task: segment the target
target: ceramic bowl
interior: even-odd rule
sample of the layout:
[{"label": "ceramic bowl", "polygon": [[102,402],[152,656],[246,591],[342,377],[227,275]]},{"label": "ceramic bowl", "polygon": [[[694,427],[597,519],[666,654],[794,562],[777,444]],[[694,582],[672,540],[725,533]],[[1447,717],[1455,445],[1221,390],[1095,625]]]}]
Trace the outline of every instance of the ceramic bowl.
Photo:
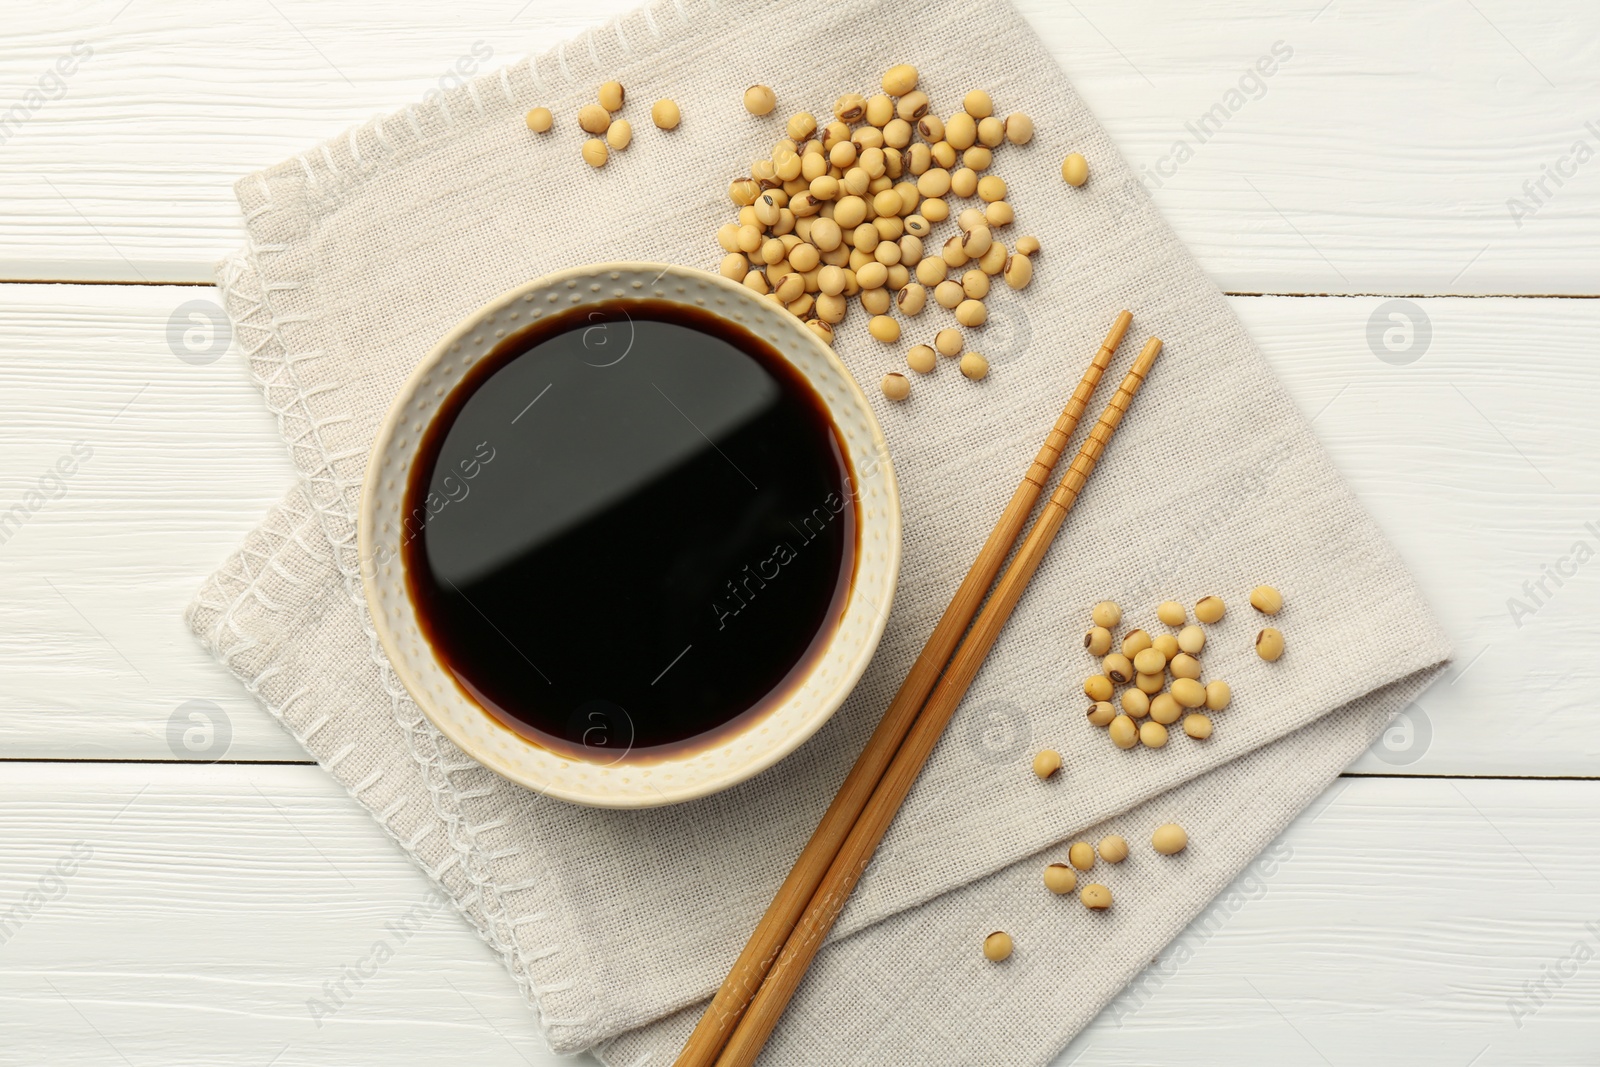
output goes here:
[{"label": "ceramic bowl", "polygon": [[[610,263],[557,272],[502,294],[457,325],[415,368],[378,430],[367,472],[359,516],[359,541],[365,594],[377,635],[400,680],[428,719],[464,753],[509,780],[572,803],[616,808],[647,807],[684,801],[729,788],[776,763],[814,734],[838,709],[859,680],[881,638],[897,582],[901,551],[899,494],[883,436],[864,394],[833,352],[787,310],[741,286],[709,272],[659,264]],[[766,340],[805,377],[822,399],[850,454],[857,494],[859,542],[854,582],[834,633],[799,685],[790,686],[785,700],[737,731],[652,762],[632,763],[605,750],[592,762],[548,750],[496,721],[466,694],[426,640],[406,582],[401,548],[403,499],[422,435],[454,386],[504,338],[548,315],[596,302],[646,298],[674,302],[725,317]]]}]

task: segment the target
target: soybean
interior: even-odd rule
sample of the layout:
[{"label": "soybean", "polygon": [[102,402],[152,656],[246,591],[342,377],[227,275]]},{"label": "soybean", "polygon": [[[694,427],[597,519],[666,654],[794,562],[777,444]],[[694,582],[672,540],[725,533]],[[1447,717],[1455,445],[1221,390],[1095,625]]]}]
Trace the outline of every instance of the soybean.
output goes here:
[{"label": "soybean", "polygon": [[1187,653],[1180,652],[1169,662],[1169,669],[1175,679],[1182,679],[1197,680],[1201,673],[1201,667],[1198,660]]},{"label": "soybean", "polygon": [[1125,750],[1132,749],[1138,742],[1138,731],[1132,719],[1125,715],[1119,715],[1110,722],[1108,730],[1112,742],[1119,748]]},{"label": "soybean", "polygon": [[1085,887],[1080,894],[1080,900],[1086,907],[1095,910],[1103,910],[1109,908],[1112,903],[1112,894],[1108,887],[1100,884],[1092,884]]},{"label": "soybean", "polygon": [[586,163],[595,168],[603,167],[607,162],[609,153],[605,141],[598,138],[591,138],[583,144],[581,151],[582,157]]},{"label": "soybean", "polygon": [[[943,356],[952,357],[960,355],[963,349],[963,339],[960,331],[953,328],[939,330],[934,339],[934,346]],[[1100,622],[1096,617],[1096,623]]]},{"label": "soybean", "polygon": [[1177,636],[1178,647],[1184,652],[1192,655],[1197,654],[1203,649],[1206,639],[1205,631],[1199,626],[1193,624],[1184,627]]},{"label": "soybean", "polygon": [[624,88],[620,82],[612,80],[604,83],[599,87],[597,94],[598,102],[609,112],[619,111],[623,105],[625,94]]},{"label": "soybean", "polygon": [[1214,596],[1207,596],[1198,601],[1195,607],[1195,616],[1200,622],[1210,624],[1220,621],[1225,613],[1225,605],[1221,598]]},{"label": "soybean", "polygon": [[892,96],[903,96],[915,89],[918,83],[919,75],[917,69],[909,64],[898,64],[888,69],[882,77],[881,86],[884,92]]},{"label": "soybean", "polygon": [[1036,776],[1042,780],[1049,778],[1058,772],[1062,764],[1061,753],[1046,749],[1037,753],[1033,760],[1032,767]]},{"label": "soybean", "polygon": [[1134,656],[1133,663],[1137,672],[1143,674],[1157,674],[1164,670],[1167,662],[1165,658],[1159,651],[1152,647],[1147,647]]},{"label": "soybean", "polygon": [[873,337],[881,342],[891,344],[899,340],[901,331],[898,322],[894,319],[885,315],[876,315],[869,321],[869,332]]},{"label": "soybean", "polygon": [[1109,652],[1112,642],[1112,636],[1107,628],[1097,626],[1090,629],[1085,635],[1083,642],[1084,646],[1092,655],[1103,656]]},{"label": "soybean", "polygon": [[1184,732],[1190,737],[1197,740],[1207,740],[1212,734],[1213,729],[1211,720],[1204,714],[1196,713],[1185,716],[1183,723]]},{"label": "soybean", "polygon": [[842,240],[842,232],[841,225],[831,218],[820,218],[815,221],[810,230],[811,243],[816,247],[824,252],[830,252],[840,247]]},{"label": "soybean", "polygon": [[[909,317],[914,317],[922,311],[925,305],[927,297],[927,289],[920,284],[912,283],[901,288],[896,299],[897,305],[901,313]],[[930,355],[933,350],[929,349]]]},{"label": "soybean", "polygon": [[1067,156],[1063,162],[1061,170],[1062,179],[1072,186],[1081,187],[1088,179],[1088,166],[1084,157],[1076,152]]},{"label": "soybean", "polygon": [[1167,744],[1169,737],[1166,726],[1156,721],[1149,721],[1142,724],[1139,729],[1140,742],[1147,748],[1161,748]]},{"label": "soybean", "polygon": [[1182,707],[1170,692],[1163,692],[1156,695],[1149,703],[1150,717],[1155,721],[1163,725],[1169,725],[1177,720],[1182,714]]},{"label": "soybean", "polygon": [[1151,647],[1153,643],[1150,636],[1144,629],[1134,629],[1125,636],[1122,645],[1123,653],[1131,658],[1135,658],[1142,651]]},{"label": "soybean", "polygon": [[663,130],[672,130],[677,128],[681,121],[681,113],[679,107],[673,100],[664,98],[655,102],[652,107],[651,112],[652,121],[659,128]]},{"label": "soybean", "polygon": [[1205,705],[1208,710],[1217,711],[1226,709],[1231,701],[1231,689],[1227,682],[1216,680],[1207,684]]},{"label": "soybean", "polygon": [[1068,860],[1072,867],[1079,871],[1087,871],[1092,869],[1096,858],[1094,849],[1088,842],[1080,841],[1071,845],[1068,852]]},{"label": "soybean", "polygon": [[1169,600],[1157,606],[1156,611],[1158,619],[1164,624],[1170,627],[1175,627],[1183,625],[1187,618],[1186,612],[1182,604]]},{"label": "soybean", "polygon": [[1030,117],[1022,113],[1014,113],[1005,119],[1003,128],[1006,139],[1017,145],[1022,145],[1028,143],[1034,135],[1034,125]]},{"label": "soybean", "polygon": [[[836,324],[842,321],[847,309],[847,303],[843,294],[837,295],[820,294],[816,300],[816,310],[818,318],[829,324]],[[889,394],[886,389],[886,394],[892,399],[904,399],[905,392],[896,397]],[[906,393],[910,391],[908,382],[905,386]]]},{"label": "soybean", "polygon": [[1087,718],[1091,725],[1099,727],[1107,726],[1116,716],[1116,711],[1110,703],[1105,701],[1092,703],[1086,713]]},{"label": "soybean", "polygon": [[1151,840],[1152,846],[1157,852],[1163,855],[1173,855],[1183,850],[1189,841],[1186,832],[1180,825],[1173,823],[1168,823],[1159,827],[1153,832]]},{"label": "soybean", "polygon": [[1113,864],[1120,863],[1126,859],[1129,853],[1129,845],[1125,838],[1119,835],[1107,835],[1098,842],[1097,850],[1101,859]]},{"label": "soybean", "polygon": [[579,126],[586,132],[597,135],[605,133],[611,122],[611,117],[608,111],[602,106],[598,104],[589,104],[581,108],[578,113]]},{"label": "soybean", "polygon": [[1162,634],[1155,637],[1151,646],[1160,652],[1169,661],[1176,656],[1179,651],[1176,637],[1170,634]]},{"label": "soybean", "polygon": [[1190,678],[1179,678],[1174,680],[1169,690],[1174,699],[1185,708],[1196,708],[1202,706],[1205,701],[1205,689],[1198,681]]},{"label": "soybean", "polygon": [[961,302],[955,310],[955,317],[962,326],[973,327],[982,325],[987,319],[987,309],[981,300],[967,299]]},{"label": "soybean", "polygon": [[927,94],[920,91],[913,91],[901,96],[896,107],[896,113],[899,119],[908,123],[916,122],[922,118],[928,113],[929,101]]},{"label": "soybean", "polygon": [[1092,610],[1092,618],[1095,625],[1109,628],[1114,627],[1120,623],[1122,616],[1121,608],[1113,601],[1104,601],[1097,604]]},{"label": "soybean", "polygon": [[989,368],[989,361],[979,353],[970,351],[963,354],[960,359],[959,368],[962,374],[969,379],[975,381],[983,379],[987,375]]},{"label": "soybean", "polygon": [[1044,884],[1053,894],[1064,895],[1070,893],[1077,887],[1077,874],[1069,865],[1060,863],[1052,863],[1046,867],[1044,874]]},{"label": "soybean", "polygon": [[1268,627],[1260,631],[1256,637],[1255,648],[1258,655],[1263,659],[1270,662],[1276,662],[1284,652],[1284,639],[1282,633],[1275,628]]},{"label": "soybean", "polygon": [[1132,662],[1118,652],[1105,656],[1102,664],[1105,675],[1115,683],[1122,684],[1130,680],[1135,673]]},{"label": "soybean", "polygon": [[1249,600],[1252,607],[1266,615],[1276,615],[1283,608],[1283,599],[1281,593],[1276,589],[1270,586],[1263,585],[1257,587],[1251,592]]},{"label": "soybean", "polygon": [[1096,701],[1109,700],[1113,694],[1114,688],[1110,679],[1103,675],[1096,675],[1088,678],[1084,681],[1083,688],[1085,694],[1092,700]]},{"label": "soybean", "polygon": [[926,286],[936,286],[947,279],[948,267],[940,256],[925,256],[916,264],[916,275],[918,282]]},{"label": "soybean", "polygon": [[881,382],[881,388],[885,397],[894,401],[904,400],[910,393],[910,382],[905,376],[896,372],[890,372],[885,374]]},{"label": "soybean", "polygon": [[956,112],[945,121],[944,142],[956,151],[963,151],[976,143],[977,129],[975,118],[965,112]]},{"label": "soybean", "polygon": [[1013,953],[1013,941],[1009,934],[1002,931],[995,931],[985,938],[982,949],[985,958],[993,962],[1005,961]]},{"label": "soybean", "polygon": [[549,131],[553,124],[553,116],[551,110],[545,107],[535,107],[526,113],[525,122],[528,129],[537,133],[544,133]]},{"label": "soybean", "polygon": [[744,93],[744,106],[751,115],[764,116],[769,114],[774,110],[776,103],[775,94],[772,89],[764,85],[752,85]]},{"label": "soybean", "polygon": [[1152,696],[1160,692],[1165,684],[1165,671],[1161,673],[1151,674],[1137,673],[1135,679],[1135,684],[1138,689],[1147,695]]},{"label": "soybean", "polygon": [[976,119],[983,119],[993,114],[993,106],[990,94],[980,89],[974,89],[966,94],[963,100],[963,111]]},{"label": "soybean", "polygon": [[616,120],[609,127],[606,133],[606,140],[612,149],[620,151],[626,149],[631,142],[631,124],[626,120]]},{"label": "soybean", "polygon": [[1026,287],[1031,282],[1033,271],[1030,258],[1025,255],[1017,254],[1009,257],[1004,273],[1005,279],[1009,287],[1015,290],[1020,290]]},{"label": "soybean", "polygon": [[1150,696],[1142,690],[1137,688],[1131,688],[1124,691],[1121,697],[1121,703],[1124,713],[1131,718],[1138,719],[1143,718],[1149,714],[1151,705]]}]

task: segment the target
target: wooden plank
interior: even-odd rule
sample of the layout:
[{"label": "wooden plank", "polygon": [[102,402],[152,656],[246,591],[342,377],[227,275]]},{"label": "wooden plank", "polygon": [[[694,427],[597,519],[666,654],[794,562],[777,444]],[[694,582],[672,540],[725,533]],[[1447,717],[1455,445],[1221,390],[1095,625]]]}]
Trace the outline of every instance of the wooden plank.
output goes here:
[{"label": "wooden plank", "polygon": [[1600,1045],[1600,927],[1593,879],[1600,858],[1577,837],[1563,839],[1600,815],[1598,783],[1345,779],[1345,785],[1317,803],[1131,985],[1058,1059],[1059,1067],[1114,1067],[1160,1063],[1202,1063],[1487,1065],[1589,1062]]},{"label": "wooden plank", "polygon": [[569,1062],[548,1052],[528,1007],[497,957],[365,811],[316,767],[102,765],[80,764],[7,765],[0,774],[0,901],[25,917],[0,930],[0,996],[11,1062],[60,1064],[155,1063],[200,1067],[221,1062],[282,1065],[470,1062],[545,1067]]},{"label": "wooden plank", "polygon": [[[1600,7],[1577,0],[1531,9],[1508,0],[1433,0],[1404,7],[1304,0],[1289,6],[1239,0],[1165,0],[1144,4],[1023,0],[1021,7],[1135,168],[1147,168],[1157,202],[1208,272],[1227,290],[1245,292],[1600,293],[1600,162],[1577,163],[1576,142],[1600,155]],[[457,62],[484,71],[521,59],[634,6],[634,0],[556,6],[477,0],[396,10],[378,0],[260,4],[239,0],[119,6],[103,25],[87,28],[69,6],[33,5],[12,13],[0,73],[7,108],[44,80],[47,99],[6,135],[0,157],[0,278],[208,282],[212,263],[242,241],[232,181],[422,96],[448,77]],[[1279,46],[1271,77],[1252,81],[1248,73]],[[73,70],[58,89],[51,73],[62,56]],[[1521,200],[1527,213],[1514,219],[1510,200]],[[80,39],[93,54],[71,56]]]},{"label": "wooden plank", "polygon": [[[1600,301],[1438,298],[1417,302],[1431,340],[1417,361],[1397,366],[1375,357],[1366,331],[1382,299],[1234,298],[1235,306],[1360,497],[1404,554],[1457,645],[1457,669],[1420,700],[1409,745],[1366,758],[1359,769],[1388,772],[1593,775],[1600,729],[1583,711],[1600,680],[1592,650],[1600,640],[1600,565],[1575,564],[1571,547],[1580,540],[1600,552],[1600,499],[1600,383],[1592,373],[1591,339],[1600,327]],[[293,481],[284,450],[234,350],[202,367],[174,357],[165,331],[176,307],[215,295],[200,288],[0,285],[0,504],[9,507],[77,440],[95,448],[61,499],[49,502],[0,548],[0,567],[11,593],[0,607],[0,743],[6,756],[174,759],[167,723],[188,700],[211,700],[232,731],[228,759],[301,759],[301,750],[193,640],[178,616],[201,582]],[[1557,587],[1543,568],[1572,569]],[[1512,597],[1534,610],[1512,614]]]},{"label": "wooden plank", "polygon": [[[1270,298],[1232,301],[1354,491],[1400,550],[1455,645],[1455,666],[1355,769],[1382,772],[1594,775],[1600,734],[1577,726],[1600,682],[1600,661],[1589,652],[1600,639],[1600,565],[1580,561],[1600,553],[1600,427],[1590,413],[1600,397],[1592,353],[1600,306],[1596,301],[1441,299],[1395,305],[1378,298],[1317,300]],[[1380,336],[1401,344],[1407,323],[1413,324],[1411,352],[1389,352]]]},{"label": "wooden plank", "polygon": [[[0,602],[0,750],[7,756],[162,758],[196,754],[181,738],[192,725],[184,706],[199,699],[218,731],[204,748],[214,757],[304,759],[303,751],[200,646],[180,617],[206,574],[218,566],[295,480],[282,443],[236,348],[210,363],[186,363],[169,344],[169,323],[179,314],[177,351],[204,360],[203,329],[186,316],[217,314],[214,289],[197,287],[0,285],[0,513],[0,572],[8,592]],[[169,723],[176,715],[182,724],[176,748],[169,743]],[[191,332],[194,354],[182,345],[182,332]]]},{"label": "wooden plank", "polygon": [[[211,1064],[227,1048],[229,1063],[319,1064],[445,1062],[554,1065],[508,975],[453,910],[432,908],[427,880],[357,807],[314,767],[7,765],[0,777],[0,902],[9,909],[37,890],[47,897],[0,945],[0,1002],[8,1019],[7,1048],[17,1063],[109,1063]],[[1600,945],[1600,855],[1587,842],[1600,809],[1600,783],[1348,779],[1308,813],[1059,1059],[1062,1067],[1183,1062],[1341,1063],[1359,1060],[1459,1066],[1489,1047],[1479,1064],[1584,1062],[1600,1039],[1600,965],[1588,960]],[[307,1005],[331,997],[323,988],[358,963],[372,972],[328,1015]],[[77,845],[80,862],[57,883],[48,872]]]}]

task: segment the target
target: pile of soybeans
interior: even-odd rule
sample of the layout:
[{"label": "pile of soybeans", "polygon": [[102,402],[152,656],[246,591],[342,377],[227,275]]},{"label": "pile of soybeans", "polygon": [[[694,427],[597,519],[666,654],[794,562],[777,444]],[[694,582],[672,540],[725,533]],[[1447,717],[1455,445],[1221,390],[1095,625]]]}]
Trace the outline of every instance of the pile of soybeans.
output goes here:
[{"label": "pile of soybeans", "polygon": [[[835,100],[832,121],[822,125],[809,111],[792,114],[771,153],[728,187],[739,218],[719,228],[717,239],[725,253],[719,273],[786,307],[829,345],[854,300],[870,317],[869,334],[888,346],[902,341],[902,322],[918,318],[931,303],[949,312],[953,322],[906,352],[906,367],[922,376],[934,372],[940,355],[957,360],[962,374],[975,381],[987,376],[990,361],[968,344],[964,331],[981,328],[988,319],[987,297],[997,280],[1018,291],[1031,282],[1038,239],[1020,235],[1009,250],[999,234],[1016,221],[1005,180],[991,170],[1003,145],[1026,145],[1033,139],[1033,120],[1019,112],[1000,118],[988,93],[978,88],[966,94],[961,108],[944,119],[934,112],[914,67],[898,64],[883,75],[880,94],[868,97],[849,92]],[[759,84],[745,91],[745,108],[757,117],[776,110],[776,93]],[[899,401],[910,394],[910,378],[894,370],[881,383],[885,396]],[[953,217],[958,230],[936,247],[935,228]],[[1082,156],[1073,156],[1072,178],[1087,177]],[[952,206],[952,200],[973,200],[971,207]]]}]

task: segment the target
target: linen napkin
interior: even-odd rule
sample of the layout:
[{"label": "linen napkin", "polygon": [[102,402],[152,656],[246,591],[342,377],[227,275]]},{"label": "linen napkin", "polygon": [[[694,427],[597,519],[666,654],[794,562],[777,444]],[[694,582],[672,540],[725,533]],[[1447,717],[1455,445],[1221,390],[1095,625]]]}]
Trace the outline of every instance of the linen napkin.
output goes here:
[{"label": "linen napkin", "polygon": [[[1200,274],[1025,22],[1000,0],[953,7],[925,0],[849,6],[681,0],[656,4],[431,102],[380,118],[238,183],[251,245],[222,266],[219,281],[239,339],[303,479],[202,590],[189,615],[194,630],[449,893],[523,987],[556,1051],[596,1047],[612,1063],[667,1062],[693,1006],[713,991],[897,686],[1117,309],[1134,309],[1134,336],[1107,376],[1116,381],[1145,335],[1161,335],[1168,347],[908,801],[763,1062],[916,1062],[935,1047],[957,1062],[1043,1062],[1266,844],[1434,674],[1449,650],[1403,566],[1350,494],[1215,288]],[[882,69],[914,61],[938,112],[952,112],[980,70],[1002,113],[1027,108],[1039,128],[1034,143],[995,152],[1019,219],[1003,238],[1033,232],[1043,245],[1031,287],[990,296],[990,324],[967,333],[994,369],[976,385],[944,365],[898,406],[869,391],[888,437],[904,504],[905,564],[886,636],[854,695],[817,736],[769,772],[714,798],[639,813],[583,809],[528,792],[477,766],[432,729],[398,683],[374,640],[359,581],[354,522],[370,441],[399,384],[439,336],[494,294],[548,271],[611,258],[716,265],[715,227],[732,218],[725,182],[769,150],[790,111],[826,112],[840,92],[871,92]],[[1153,604],[1209,594],[1231,603],[1203,656],[1208,677],[1230,680],[1236,696],[1210,741],[1123,753],[1083,720],[1080,680],[1097,669],[1079,646],[1090,604],[1111,597],[1127,606],[1127,625],[1154,626]],[[1038,885],[1039,853],[1103,823],[1121,826],[1138,847],[1161,812],[1184,812],[1195,844],[1164,868],[1150,856],[1107,875],[1120,904],[1089,920]],[[600,171],[581,163],[574,113],[611,76],[627,85],[635,142]],[[1246,591],[1263,581],[1283,589],[1289,653],[1276,665],[1255,658]],[[840,359],[869,386],[904,355],[869,338],[858,309],[837,333]],[[1002,925],[1018,935],[1016,966],[973,973],[977,938]],[[779,112],[760,120],[742,110],[742,88],[760,80],[778,90]],[[683,126],[667,133],[648,124],[649,102],[668,95],[682,105]],[[1064,774],[1040,784],[1027,765],[1040,746],[1068,754]],[[1086,154],[1094,177],[1074,191],[1056,173],[1067,151]],[[904,322],[908,343],[951,322],[936,308]],[[551,134],[530,134],[520,116],[537,103],[559,116]],[[1048,979],[1068,965],[1083,979],[1069,997]]]}]

